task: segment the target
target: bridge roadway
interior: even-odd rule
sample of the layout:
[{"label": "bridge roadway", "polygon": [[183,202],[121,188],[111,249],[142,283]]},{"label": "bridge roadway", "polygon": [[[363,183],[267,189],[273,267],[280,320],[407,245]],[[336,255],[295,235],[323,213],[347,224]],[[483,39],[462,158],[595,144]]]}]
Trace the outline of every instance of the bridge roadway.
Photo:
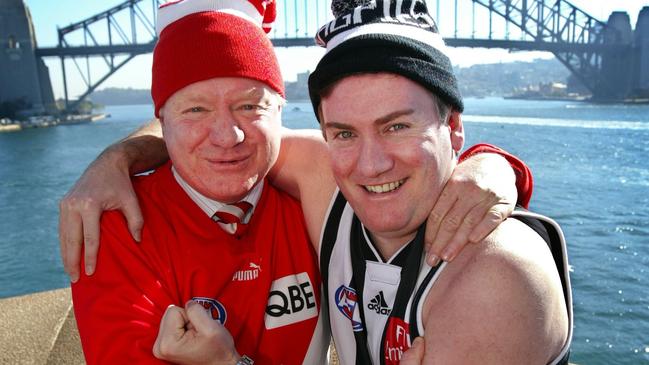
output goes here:
[{"label": "bridge roadway", "polygon": [[[593,52],[597,53],[620,52],[626,50],[627,46],[619,44],[583,44],[555,43],[532,41],[464,38],[445,38],[446,44],[451,47],[494,48],[508,49],[526,51],[569,52]],[[55,56],[76,57],[111,55],[124,54],[133,54],[137,55],[151,53],[155,45],[155,41],[150,43],[143,44],[121,45],[50,47],[37,48],[34,53],[39,57],[51,57]],[[316,46],[314,38],[277,38],[271,39],[275,47],[305,47]]]}]

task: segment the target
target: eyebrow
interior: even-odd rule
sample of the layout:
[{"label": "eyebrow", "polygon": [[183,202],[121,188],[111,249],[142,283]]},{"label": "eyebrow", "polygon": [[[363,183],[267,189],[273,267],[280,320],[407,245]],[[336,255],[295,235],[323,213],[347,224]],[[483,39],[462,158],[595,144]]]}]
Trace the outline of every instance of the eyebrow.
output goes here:
[{"label": "eyebrow", "polygon": [[235,96],[239,96],[245,98],[251,98],[249,97],[256,98],[261,98],[265,96],[265,90],[266,89],[254,86],[249,89],[241,92],[237,92]]},{"label": "eyebrow", "polygon": [[[400,110],[392,112],[384,116],[378,118],[372,123],[376,126],[380,126],[390,122],[391,121],[405,115],[409,115],[414,113],[414,109],[403,109],[405,110]],[[324,126],[326,130],[327,128],[344,129],[349,129],[354,130],[355,128],[351,125],[346,123],[336,122],[325,122]]]}]

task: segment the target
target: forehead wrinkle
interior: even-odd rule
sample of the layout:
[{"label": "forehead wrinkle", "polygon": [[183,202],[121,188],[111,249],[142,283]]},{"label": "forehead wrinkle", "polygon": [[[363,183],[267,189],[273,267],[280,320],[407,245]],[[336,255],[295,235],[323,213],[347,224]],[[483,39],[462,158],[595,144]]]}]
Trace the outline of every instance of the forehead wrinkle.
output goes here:
[{"label": "forehead wrinkle", "polygon": [[250,98],[260,98],[264,97],[267,93],[266,94],[266,89],[263,87],[256,86],[252,86],[247,89],[243,90],[233,90],[230,94],[235,97]]}]

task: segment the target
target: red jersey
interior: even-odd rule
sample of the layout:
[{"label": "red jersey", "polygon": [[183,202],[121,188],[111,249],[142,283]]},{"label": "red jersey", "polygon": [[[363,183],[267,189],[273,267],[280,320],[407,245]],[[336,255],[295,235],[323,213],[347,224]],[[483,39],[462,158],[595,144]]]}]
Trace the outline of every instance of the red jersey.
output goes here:
[{"label": "red jersey", "polygon": [[151,175],[133,179],[145,222],[140,244],[133,241],[122,213],[112,211],[104,214],[101,221],[101,244],[96,273],[90,277],[82,276],[72,287],[74,307],[84,353],[89,364],[107,363],[163,363],[153,357],[152,351],[162,316],[170,303],[181,307],[190,299],[198,300],[212,315],[213,319],[221,321],[232,335],[239,353],[248,355],[259,364],[302,364],[306,359],[323,359],[329,339],[321,333],[322,325],[316,327],[320,312],[320,279],[315,252],[309,241],[301,209],[298,202],[264,182],[263,192],[245,234],[239,239],[226,233],[195,204],[178,184],[168,164]]}]

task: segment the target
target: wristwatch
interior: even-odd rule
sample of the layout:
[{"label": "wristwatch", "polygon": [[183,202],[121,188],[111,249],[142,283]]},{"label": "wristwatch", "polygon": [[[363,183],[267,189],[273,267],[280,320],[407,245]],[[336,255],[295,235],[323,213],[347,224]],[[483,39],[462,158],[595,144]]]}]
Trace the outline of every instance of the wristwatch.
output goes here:
[{"label": "wristwatch", "polygon": [[238,361],[236,364],[237,365],[252,365],[254,364],[254,360],[253,360],[249,357],[245,355],[243,355]]}]

